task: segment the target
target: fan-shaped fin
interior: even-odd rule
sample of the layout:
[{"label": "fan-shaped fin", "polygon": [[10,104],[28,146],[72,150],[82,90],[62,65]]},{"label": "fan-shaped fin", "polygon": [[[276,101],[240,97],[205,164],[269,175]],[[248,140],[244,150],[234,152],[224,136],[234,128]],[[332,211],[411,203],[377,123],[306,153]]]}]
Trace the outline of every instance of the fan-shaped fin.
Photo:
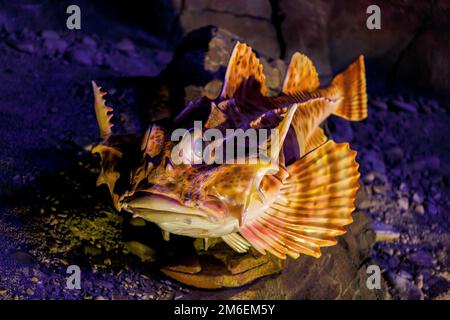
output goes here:
[{"label": "fan-shaped fin", "polygon": [[325,95],[335,99],[340,99],[340,103],[334,113],[339,116],[351,121],[359,121],[365,119],[368,113],[367,106],[366,80],[365,75],[365,69],[364,58],[362,55],[349,66],[332,80],[331,86],[325,90]]},{"label": "fan-shaped fin", "polygon": [[244,253],[248,251],[248,250],[251,246],[244,238],[237,233],[232,233],[221,237],[231,248],[233,248],[236,252],[240,253]]},{"label": "fan-shaped fin", "polygon": [[243,81],[252,77],[260,83],[261,87],[261,93],[266,96],[267,92],[267,88],[265,76],[263,72],[263,66],[250,47],[243,43],[237,42],[234,48],[230,59],[228,65],[225,77],[224,85],[221,94],[221,98],[227,99],[233,97],[236,92],[243,83]]},{"label": "fan-shaped fin", "polygon": [[286,75],[283,83],[282,92],[287,95],[293,94],[297,92],[304,91],[311,92],[315,90],[319,87],[320,83],[318,75],[316,70],[313,64],[309,58],[302,54],[297,51],[292,57],[286,73]]},{"label": "fan-shaped fin", "polygon": [[335,237],[345,233],[344,226],[352,222],[351,214],[354,209],[354,202],[359,185],[358,165],[355,160],[356,152],[351,150],[346,142],[338,144],[330,140],[288,167],[289,177],[284,180],[279,197],[268,209],[258,215],[248,219],[239,230],[242,235],[255,249],[264,254],[268,251],[278,257],[284,259],[288,255],[295,258],[301,253],[317,257],[321,256],[320,247],[334,245],[336,241]]}]

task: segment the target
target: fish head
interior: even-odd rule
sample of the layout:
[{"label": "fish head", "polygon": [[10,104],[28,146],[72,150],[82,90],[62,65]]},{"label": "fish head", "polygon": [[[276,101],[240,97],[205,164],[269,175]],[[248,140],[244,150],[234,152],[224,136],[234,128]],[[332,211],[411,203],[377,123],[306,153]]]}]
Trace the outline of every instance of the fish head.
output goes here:
[{"label": "fish head", "polygon": [[[96,110],[101,136],[103,140],[100,144],[93,148],[92,152],[100,154],[101,162],[101,171],[96,185],[106,184],[111,194],[115,208],[120,211],[125,210],[159,225],[162,229],[174,233],[196,237],[206,237],[211,235],[211,230],[219,230],[225,234],[233,232],[248,218],[252,218],[252,213],[263,208],[274,196],[281,186],[280,179],[274,178],[279,168],[270,161],[251,161],[252,155],[245,153],[235,161],[227,162],[228,154],[221,161],[217,161],[223,154],[217,150],[226,150],[229,143],[236,138],[236,134],[225,134],[219,139],[204,139],[206,132],[192,128],[188,130],[177,140],[162,127],[153,123],[141,137],[134,135],[116,136],[111,133],[108,113],[111,109],[103,103],[97,87]],[[216,116],[221,113],[218,107],[211,101],[211,115]],[[208,124],[215,124],[217,131],[223,121],[209,121]],[[227,102],[221,104],[220,109],[231,104]],[[267,137],[258,143],[267,144]]]},{"label": "fish head", "polygon": [[[157,160],[145,156],[142,163],[133,169],[134,174],[130,176],[129,189],[119,197],[119,207],[134,214],[157,224],[162,228],[173,233],[199,237],[210,236],[215,229],[230,232],[229,228],[234,228],[242,224],[247,214],[252,211],[263,206],[279,188],[281,184],[271,183],[267,178],[271,164],[261,161],[250,162],[248,158],[243,162],[227,163],[215,162],[206,164],[205,155],[210,144],[203,145],[198,153],[199,140],[203,134],[189,129],[180,142],[166,140],[159,155]],[[224,139],[218,142],[224,144],[228,139]],[[149,165],[148,160],[154,160]]]}]

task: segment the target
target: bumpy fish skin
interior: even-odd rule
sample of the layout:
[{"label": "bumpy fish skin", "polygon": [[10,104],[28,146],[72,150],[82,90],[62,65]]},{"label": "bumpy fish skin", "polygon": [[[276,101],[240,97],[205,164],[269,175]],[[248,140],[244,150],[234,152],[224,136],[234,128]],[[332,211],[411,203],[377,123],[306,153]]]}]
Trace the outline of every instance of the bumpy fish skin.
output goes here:
[{"label": "bumpy fish skin", "polygon": [[[263,254],[268,252],[283,259],[289,256],[296,258],[301,254],[321,257],[320,247],[336,244],[336,237],[345,233],[344,226],[351,223],[359,176],[355,153],[347,143],[336,143],[326,137],[320,125],[331,113],[354,122],[367,118],[367,103],[364,62],[362,55],[345,70],[334,78],[329,86],[320,88],[319,78],[311,61],[304,54],[294,53],[289,66],[280,96],[268,98],[262,64],[249,46],[238,42],[233,49],[220,96],[214,100],[203,98],[191,103],[174,122],[179,124],[186,115],[191,115],[200,104],[210,108],[210,114],[204,127],[218,129],[222,132],[231,128],[277,129],[282,133],[277,141],[266,140],[263,145],[270,149],[277,161],[246,164],[174,164],[171,160],[171,151],[180,146],[195,158],[195,149],[189,149],[197,137],[195,132],[178,143],[169,140],[170,133],[156,124],[151,125],[143,136],[114,136],[111,131],[111,108],[107,107],[101,89],[94,83],[95,108],[102,142],[91,151],[101,155],[101,171],[96,185],[107,184],[115,207],[155,223],[164,231],[165,238],[172,233],[198,238],[220,237],[237,252],[246,252],[251,246]],[[285,152],[291,148],[299,151],[288,159]]]}]

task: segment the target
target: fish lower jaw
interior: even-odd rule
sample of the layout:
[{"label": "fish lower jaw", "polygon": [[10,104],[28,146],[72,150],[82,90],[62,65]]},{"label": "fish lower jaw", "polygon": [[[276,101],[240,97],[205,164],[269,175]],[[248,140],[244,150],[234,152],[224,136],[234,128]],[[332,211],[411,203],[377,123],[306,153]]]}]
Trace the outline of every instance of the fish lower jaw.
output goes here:
[{"label": "fish lower jaw", "polygon": [[171,222],[157,224],[161,229],[170,233],[193,238],[219,238],[234,232],[238,231],[238,222],[235,218],[234,220],[213,228],[209,225],[204,225],[188,226]]}]

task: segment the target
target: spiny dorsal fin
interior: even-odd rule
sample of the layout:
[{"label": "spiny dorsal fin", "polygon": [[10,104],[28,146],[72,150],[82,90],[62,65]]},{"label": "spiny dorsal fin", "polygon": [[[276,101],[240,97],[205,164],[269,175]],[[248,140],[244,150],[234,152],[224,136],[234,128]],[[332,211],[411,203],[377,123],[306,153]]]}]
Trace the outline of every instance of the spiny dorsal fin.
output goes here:
[{"label": "spiny dorsal fin", "polygon": [[302,54],[297,51],[292,57],[288,68],[286,74],[282,89],[282,92],[287,95],[290,95],[295,93],[304,91],[311,92],[317,89],[320,84],[318,75],[316,70],[313,64],[309,58]]},{"label": "spiny dorsal fin", "polygon": [[111,129],[114,125],[110,123],[110,119],[114,116],[110,113],[114,110],[112,108],[107,106],[103,97],[106,95],[106,92],[101,91],[101,87],[97,86],[93,80],[92,85],[94,93],[94,102],[95,110],[99,128],[100,136],[103,140],[107,140],[111,135]]},{"label": "spiny dorsal fin", "polygon": [[352,213],[355,208],[354,203],[357,191],[359,187],[358,180],[359,176],[358,165],[355,159],[357,152],[350,150],[348,143],[336,143],[331,140],[288,167],[289,177],[283,181],[279,198],[268,208],[252,219],[248,219],[239,230],[243,237],[257,250],[264,255],[267,251],[282,259],[286,258],[286,254],[296,259],[301,253],[317,257],[321,256],[320,247],[336,245],[336,237],[345,233],[344,226],[352,222]]},{"label": "spiny dorsal fin", "polygon": [[263,72],[263,66],[250,47],[243,43],[237,42],[234,48],[230,59],[228,65],[225,77],[224,84],[221,94],[221,98],[225,99],[233,97],[236,91],[241,85],[243,81],[253,76],[261,85],[261,93],[266,96],[267,92],[267,88],[265,76]]}]

